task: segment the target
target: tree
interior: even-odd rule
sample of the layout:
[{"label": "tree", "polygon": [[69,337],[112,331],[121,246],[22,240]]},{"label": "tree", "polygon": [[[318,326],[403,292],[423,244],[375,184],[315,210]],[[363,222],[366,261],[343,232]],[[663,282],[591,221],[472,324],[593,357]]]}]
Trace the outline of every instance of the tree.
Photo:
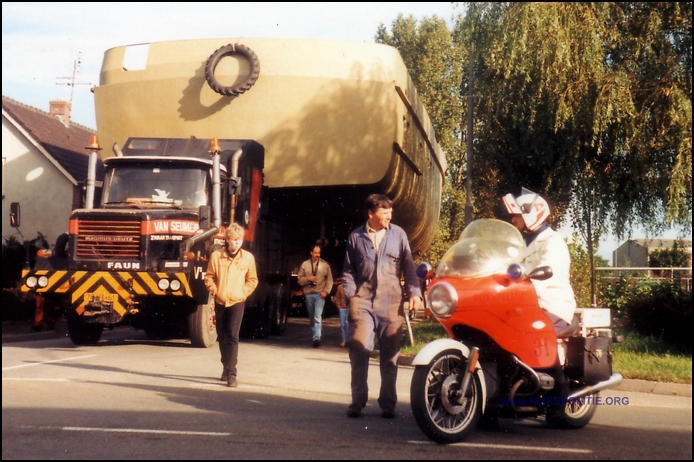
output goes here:
[{"label": "tree", "polygon": [[[444,201],[460,201],[467,198],[461,192],[468,176],[465,137],[473,137],[475,153],[472,171],[475,214],[482,217],[504,216],[500,198],[508,192],[519,193],[522,185],[545,196],[553,207],[552,224],[558,226],[568,219],[587,245],[592,260],[599,237],[608,231],[624,238],[636,224],[655,234],[672,226],[691,232],[692,189],[691,164],[691,80],[692,58],[691,3],[604,2],[600,3],[466,3],[466,16],[458,16],[452,33],[448,35],[442,20],[427,17],[418,25],[414,19],[397,17],[390,35],[381,24],[376,40],[398,47],[428,108],[449,164],[450,189],[444,194]],[[463,122],[467,116],[468,62],[470,46],[474,42],[474,133],[466,133]],[[445,202],[441,224],[451,227],[440,236],[455,239],[462,223],[460,202]]]},{"label": "tree", "polygon": [[502,180],[499,186],[504,188],[525,186],[545,194],[557,209],[559,222],[568,216],[586,240],[595,240],[609,229],[622,238],[636,223],[656,233],[673,224],[691,230],[691,3],[608,3],[516,3],[508,5],[491,52],[485,56],[487,110],[478,116],[485,119],[478,149],[494,162]]},{"label": "tree", "polygon": [[[654,268],[664,268],[668,267],[673,268],[681,268],[686,267],[689,263],[689,257],[685,250],[686,247],[682,241],[675,241],[673,247],[654,250],[649,252],[648,259],[648,266]],[[660,270],[654,272],[655,276],[671,277],[669,278],[675,277],[679,279],[682,273],[670,271],[663,272]]]},{"label": "tree", "polygon": [[543,194],[554,207],[553,224],[558,225],[568,218],[587,244],[589,255],[595,255],[594,245],[603,233],[611,231],[621,238],[637,223],[655,234],[670,226],[691,230],[691,3],[518,3],[506,4],[494,41],[486,54],[481,54],[485,103],[478,104],[476,157],[485,159],[488,170],[497,172],[496,193],[486,193],[492,199],[524,186]]}]

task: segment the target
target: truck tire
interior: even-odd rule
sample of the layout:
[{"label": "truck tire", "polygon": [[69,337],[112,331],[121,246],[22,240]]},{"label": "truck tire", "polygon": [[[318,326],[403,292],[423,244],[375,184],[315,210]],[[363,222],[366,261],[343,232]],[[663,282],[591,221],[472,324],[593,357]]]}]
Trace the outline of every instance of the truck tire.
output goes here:
[{"label": "truck tire", "polygon": [[69,315],[67,318],[67,324],[68,334],[72,342],[76,345],[92,345],[97,344],[100,339],[103,329],[103,325],[84,322],[82,317],[75,315]]},{"label": "truck tire", "polygon": [[208,348],[214,345],[217,340],[217,335],[215,321],[215,309],[214,298],[209,293],[207,303],[198,305],[195,311],[188,315],[188,327],[191,344],[195,347],[204,348]]},{"label": "truck tire", "polygon": [[[205,68],[205,77],[210,87],[217,93],[224,96],[237,96],[249,90],[255,83],[259,77],[260,69],[259,61],[257,55],[249,48],[243,45],[237,43],[235,44],[228,44],[216,50],[208,59]],[[214,74],[217,66],[224,57],[235,54],[239,54],[245,57],[250,63],[250,71],[248,75],[240,84],[233,86],[225,86],[220,84]]]},{"label": "truck tire", "polygon": [[65,258],[68,256],[68,252],[67,248],[69,240],[69,233],[63,233],[56,238],[55,251],[55,256],[61,258]]}]

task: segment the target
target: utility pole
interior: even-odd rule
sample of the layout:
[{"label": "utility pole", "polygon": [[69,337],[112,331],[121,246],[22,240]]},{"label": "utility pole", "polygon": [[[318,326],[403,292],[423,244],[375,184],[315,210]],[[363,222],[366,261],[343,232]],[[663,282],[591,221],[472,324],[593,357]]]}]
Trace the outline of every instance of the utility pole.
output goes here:
[{"label": "utility pole", "polygon": [[474,55],[475,51],[473,39],[471,35],[470,53],[469,58],[468,91],[468,106],[467,129],[467,157],[466,161],[467,167],[466,190],[465,221],[465,226],[469,225],[474,220],[474,209],[472,200],[473,148],[473,119],[474,105],[473,92],[474,70]]}]

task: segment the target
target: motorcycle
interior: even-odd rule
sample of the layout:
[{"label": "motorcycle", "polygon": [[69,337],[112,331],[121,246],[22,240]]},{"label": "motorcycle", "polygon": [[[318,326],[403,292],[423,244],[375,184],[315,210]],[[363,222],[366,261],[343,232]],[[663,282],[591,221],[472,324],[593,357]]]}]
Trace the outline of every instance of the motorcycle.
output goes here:
[{"label": "motorcycle", "polygon": [[418,276],[426,283],[425,300],[427,309],[445,329],[450,337],[429,342],[413,359],[414,371],[410,393],[412,412],[420,429],[433,441],[444,444],[463,441],[479,426],[498,425],[498,418],[520,418],[544,416],[550,427],[581,428],[587,425],[595,414],[599,391],[621,384],[622,376],[612,372],[612,342],[621,340],[611,336],[609,308],[578,308],[572,323],[558,335],[544,311],[539,307],[532,279],[545,280],[553,275],[550,267],[540,267],[527,274],[522,267],[526,246],[520,231],[507,222],[491,219],[479,219],[466,226],[459,240],[444,254],[434,274],[431,264],[423,263],[417,267]]}]

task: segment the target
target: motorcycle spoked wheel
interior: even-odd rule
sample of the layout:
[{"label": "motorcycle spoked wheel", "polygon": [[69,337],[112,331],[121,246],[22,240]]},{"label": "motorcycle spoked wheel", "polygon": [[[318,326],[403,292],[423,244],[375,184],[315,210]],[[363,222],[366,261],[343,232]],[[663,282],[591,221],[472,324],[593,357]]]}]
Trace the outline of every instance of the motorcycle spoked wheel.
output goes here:
[{"label": "motorcycle spoked wheel", "polygon": [[433,441],[444,444],[459,442],[465,439],[475,428],[481,416],[482,402],[482,392],[478,374],[472,374],[468,388],[464,396],[457,396],[456,392],[459,384],[457,377],[460,371],[466,367],[466,360],[459,350],[445,350],[437,355],[428,365],[416,366],[411,383],[411,408],[416,421],[420,429]]},{"label": "motorcycle spoked wheel", "polygon": [[547,412],[546,419],[547,423],[550,427],[568,429],[576,429],[585,427],[592,419],[596,411],[597,407],[595,403],[600,393],[596,393],[585,398],[576,399],[561,405],[550,407]]}]

